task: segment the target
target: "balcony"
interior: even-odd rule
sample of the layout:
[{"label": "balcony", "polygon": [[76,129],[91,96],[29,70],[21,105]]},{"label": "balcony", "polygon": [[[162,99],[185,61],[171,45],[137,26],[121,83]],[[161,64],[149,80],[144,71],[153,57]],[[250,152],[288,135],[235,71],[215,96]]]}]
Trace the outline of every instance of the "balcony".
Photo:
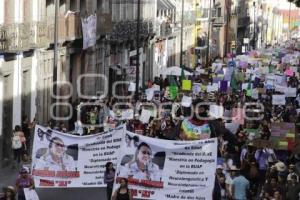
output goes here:
[{"label": "balcony", "polygon": [[[62,43],[66,41],[70,41],[81,38],[82,37],[81,28],[81,21],[80,16],[72,13],[69,13],[67,17],[63,16],[59,16],[58,19],[58,43]],[[48,29],[47,36],[49,40],[49,44],[54,42],[54,33],[55,35],[54,28],[54,17],[48,17],[47,20],[47,25]]]},{"label": "balcony", "polygon": [[212,22],[213,27],[221,27],[225,24],[224,19],[225,21],[224,17],[216,17],[218,18],[214,18]]},{"label": "balcony", "polygon": [[172,35],[172,31],[171,24],[166,22],[162,22],[159,26],[158,24],[157,35],[158,37],[165,38],[171,35]]},{"label": "balcony", "polygon": [[[121,21],[113,24],[113,28],[110,34],[109,35],[109,40],[113,42],[117,42],[119,43],[128,41],[133,40],[136,38],[137,22],[135,21]],[[140,28],[140,36],[141,38],[145,38],[150,37],[154,35],[154,26],[152,21],[141,21]]]},{"label": "balcony", "polygon": [[242,17],[238,19],[238,26],[239,28],[246,27],[249,25],[250,21],[250,17],[248,16],[244,17]]},{"label": "balcony", "polygon": [[82,29],[80,16],[76,14],[72,13],[68,15],[69,16],[65,19],[66,27],[66,40],[73,40],[78,39],[82,37]]},{"label": "balcony", "polygon": [[[75,13],[68,13],[68,15],[66,16],[59,16],[58,19],[58,43],[62,43],[66,41],[70,41],[81,38],[82,37],[81,26],[81,20],[79,15]],[[54,33],[55,35],[54,26],[55,20],[54,16],[49,16],[51,17],[47,17],[47,29],[48,29],[47,33],[47,37],[49,41],[49,43],[54,43]]]},{"label": "balcony", "polygon": [[46,24],[41,22],[34,22],[32,23],[22,23],[16,24],[18,23],[0,26],[0,52],[4,52],[15,53],[15,52],[29,50],[35,48],[40,47],[45,45],[47,40],[46,35]]},{"label": "balcony", "polygon": [[112,18],[111,14],[105,14],[98,12],[97,15],[97,32],[98,36],[102,35],[106,35],[112,32],[113,28],[112,22]]}]

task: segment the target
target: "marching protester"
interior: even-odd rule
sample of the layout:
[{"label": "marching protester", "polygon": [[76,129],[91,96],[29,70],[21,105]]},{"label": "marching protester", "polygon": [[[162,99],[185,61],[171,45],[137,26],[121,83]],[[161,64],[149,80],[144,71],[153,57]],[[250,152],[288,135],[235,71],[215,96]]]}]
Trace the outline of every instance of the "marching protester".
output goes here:
[{"label": "marching protester", "polygon": [[236,170],[236,176],[232,181],[232,192],[234,199],[239,200],[245,200],[249,199],[248,193],[249,195],[250,186],[249,181],[241,174],[239,170]]},{"label": "marching protester", "polygon": [[[14,159],[17,164],[20,164],[23,158],[23,157],[26,153],[27,148],[26,143],[26,139],[24,134],[21,129],[21,127],[17,125],[14,130],[13,132],[12,143],[12,147],[13,151]],[[12,166],[15,167],[15,165]]]},{"label": "marching protester", "polygon": [[13,186],[8,186],[3,188],[3,194],[5,194],[1,197],[0,195],[0,200],[16,200],[16,194],[15,190]]},{"label": "marching protester", "polygon": [[112,200],[133,200],[132,197],[130,190],[128,187],[128,180],[124,178],[121,178],[120,181],[120,186],[114,193],[112,197]]},{"label": "marching protester", "polygon": [[18,196],[18,200],[26,200],[24,190],[24,188],[34,189],[34,182],[33,178],[29,175],[29,173],[28,169],[24,168],[23,167],[20,171],[19,176],[16,181],[16,188]]},{"label": "marching protester", "polygon": [[110,200],[111,200],[112,193],[114,180],[115,176],[115,170],[113,166],[113,163],[111,162],[107,162],[105,166],[106,168],[104,174],[104,183],[107,184],[106,191],[107,189],[107,199]]},{"label": "marching protester", "polygon": [[[169,74],[160,76],[148,81],[147,91],[141,90],[139,98],[123,100],[113,97],[88,101],[90,105],[82,106],[86,100],[78,101],[77,113],[80,118],[74,118],[72,130],[68,130],[64,123],[52,122],[48,124],[48,128],[53,128],[53,124],[57,124],[56,129],[61,132],[86,136],[114,130],[120,125],[126,125],[126,131],[136,133],[137,135],[166,140],[190,141],[214,138],[218,141],[216,174],[214,188],[213,198],[222,200],[229,199],[243,200],[262,199],[299,199],[299,189],[300,151],[297,147],[300,116],[299,75],[298,64],[293,65],[288,61],[293,59],[299,62],[300,54],[290,49],[277,46],[267,49],[254,51],[247,54],[228,58],[226,63],[217,63],[222,67],[214,70],[209,68],[210,74],[190,75],[182,75],[181,79]],[[120,177],[157,182],[162,182],[161,166],[155,162],[155,148],[137,137],[124,134],[126,146],[132,148],[122,165]],[[68,149],[66,143],[60,137],[47,137],[49,145],[46,149],[40,148],[33,169],[65,171],[76,171],[75,163],[79,162],[72,155],[82,147],[78,146]],[[113,186],[115,175],[114,163],[110,162],[105,164],[104,181],[108,199],[132,199],[128,185],[128,180],[124,178],[120,179],[121,185],[113,194]],[[28,119],[23,120],[24,134],[17,125],[12,139],[15,161],[20,162],[26,150],[26,139],[30,139],[27,127]],[[21,176],[22,180],[17,186],[18,194],[22,195],[20,188],[33,186],[27,176]],[[273,55],[274,51],[280,51],[286,52],[281,56]],[[129,91],[122,91],[127,95],[134,94]]]}]

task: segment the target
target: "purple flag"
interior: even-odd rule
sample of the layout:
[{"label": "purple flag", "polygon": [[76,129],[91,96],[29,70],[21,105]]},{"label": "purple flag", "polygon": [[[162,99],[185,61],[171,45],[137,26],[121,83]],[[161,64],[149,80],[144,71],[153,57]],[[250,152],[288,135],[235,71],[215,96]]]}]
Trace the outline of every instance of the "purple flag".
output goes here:
[{"label": "purple flag", "polygon": [[260,82],[260,78],[256,77],[255,78],[253,85],[253,88],[257,88],[258,87]]},{"label": "purple flag", "polygon": [[223,92],[227,92],[228,86],[228,81],[224,80],[220,82],[220,91]]}]

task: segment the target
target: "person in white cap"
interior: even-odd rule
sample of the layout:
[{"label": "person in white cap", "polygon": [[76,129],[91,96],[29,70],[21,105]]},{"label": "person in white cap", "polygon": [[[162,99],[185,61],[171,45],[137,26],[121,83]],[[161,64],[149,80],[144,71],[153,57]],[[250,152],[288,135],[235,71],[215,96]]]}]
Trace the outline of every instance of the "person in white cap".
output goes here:
[{"label": "person in white cap", "polygon": [[236,175],[237,167],[233,165],[226,171],[229,171],[229,173],[227,173],[225,182],[226,186],[226,193],[227,193],[229,197],[233,197],[232,188],[233,183],[233,179],[234,179]]}]

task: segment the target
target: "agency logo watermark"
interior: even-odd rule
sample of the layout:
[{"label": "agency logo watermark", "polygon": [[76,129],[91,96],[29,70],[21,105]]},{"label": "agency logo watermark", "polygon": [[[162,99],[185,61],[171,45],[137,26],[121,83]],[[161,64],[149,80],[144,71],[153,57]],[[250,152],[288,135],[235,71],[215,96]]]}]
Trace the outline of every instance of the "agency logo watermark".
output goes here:
[{"label": "agency logo watermark", "polygon": [[[141,102],[138,104],[130,102],[134,97],[134,92],[129,93],[129,95],[125,94],[119,94],[120,88],[124,88],[128,89],[130,82],[121,80],[113,83],[112,86],[111,97],[120,100],[109,108],[103,100],[108,99],[109,87],[108,78],[102,74],[83,74],[78,77],[76,83],[76,90],[73,87],[72,83],[66,81],[62,82],[55,82],[57,88],[64,88],[64,95],[57,95],[51,89],[51,97],[58,100],[50,106],[50,116],[52,120],[59,121],[68,121],[72,119],[74,114],[72,110],[77,110],[76,116],[81,122],[84,121],[81,126],[86,127],[92,126],[95,127],[104,127],[104,123],[101,119],[97,124],[88,122],[90,120],[81,120],[82,115],[86,115],[89,113],[82,113],[82,110],[89,110],[96,113],[100,111],[92,109],[96,107],[107,111],[111,109],[115,113],[121,113],[119,117],[122,121],[122,113],[131,110],[136,111],[138,108],[151,110],[153,114],[152,117],[159,120],[170,116],[177,121],[183,118],[178,115],[178,109],[189,109],[190,115],[184,117],[195,117],[200,120],[212,120],[215,113],[211,113],[209,114],[210,110],[208,110],[208,115],[202,115],[199,111],[204,107],[210,108],[216,106],[222,112],[226,111],[223,105],[216,104],[215,102],[201,102],[196,105],[192,105],[188,108],[178,107],[178,102],[175,107],[173,102]],[[218,117],[224,120],[228,120],[232,121],[237,120],[262,120],[264,117],[264,105],[261,103],[251,103],[251,102],[232,109],[235,111],[234,115],[226,116],[223,115]],[[85,79],[101,82],[103,91],[97,92],[97,95],[86,95],[82,90],[83,86],[82,84]],[[77,108],[73,108],[72,103],[62,101],[72,98],[75,90],[79,99],[85,99],[86,101],[81,103]],[[69,111],[67,116],[59,116],[55,111],[56,108],[67,110]],[[97,118],[100,116],[92,116]]]}]

